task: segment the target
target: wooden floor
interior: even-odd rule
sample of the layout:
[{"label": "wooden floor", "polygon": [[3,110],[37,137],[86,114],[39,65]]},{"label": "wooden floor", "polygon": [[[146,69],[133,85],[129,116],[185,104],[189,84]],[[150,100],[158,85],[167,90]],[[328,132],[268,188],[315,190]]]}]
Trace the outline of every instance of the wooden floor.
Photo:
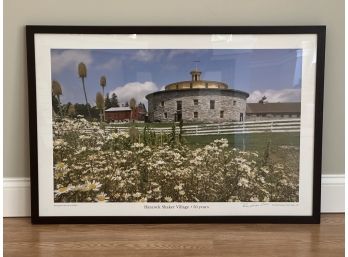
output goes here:
[{"label": "wooden floor", "polygon": [[4,257],[44,256],[55,257],[67,257],[84,256],[88,257],[135,256],[162,256],[166,257],[177,256],[227,256],[250,257],[255,256],[276,257],[312,257],[329,257],[344,256],[344,214],[328,214],[322,216],[322,225],[315,225],[237,224],[195,224],[133,225],[31,225],[29,218],[4,218]]}]

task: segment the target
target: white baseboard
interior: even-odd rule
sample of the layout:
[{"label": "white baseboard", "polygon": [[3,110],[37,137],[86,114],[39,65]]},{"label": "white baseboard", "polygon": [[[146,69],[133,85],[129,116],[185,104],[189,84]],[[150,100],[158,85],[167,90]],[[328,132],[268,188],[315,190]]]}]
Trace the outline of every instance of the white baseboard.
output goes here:
[{"label": "white baseboard", "polygon": [[321,213],[332,213],[345,212],[345,174],[335,175],[322,175],[321,198]]},{"label": "white baseboard", "polygon": [[4,190],[3,191],[3,213],[4,217],[25,217],[30,216],[31,211],[30,202],[30,178],[4,178],[3,181]]},{"label": "white baseboard", "polygon": [[[4,217],[25,217],[30,216],[30,182],[29,178],[4,178]],[[343,212],[345,211],[344,204],[344,193],[345,175],[322,175],[322,188],[321,211],[323,213],[330,213]]]}]

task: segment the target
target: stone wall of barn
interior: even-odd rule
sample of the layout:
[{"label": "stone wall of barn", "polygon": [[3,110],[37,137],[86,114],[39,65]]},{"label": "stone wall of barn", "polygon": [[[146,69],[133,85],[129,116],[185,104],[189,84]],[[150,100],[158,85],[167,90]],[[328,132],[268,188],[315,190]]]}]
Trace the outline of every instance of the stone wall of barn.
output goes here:
[{"label": "stone wall of barn", "polygon": [[[154,122],[158,121],[163,122],[171,122],[177,119],[181,112],[183,122],[191,122],[200,123],[198,122],[210,123],[236,121],[240,121],[241,119],[245,119],[246,103],[247,94],[237,91],[229,89],[224,90],[218,89],[192,89],[188,90],[178,90],[162,91],[156,92],[147,96],[149,113],[149,121]],[[182,110],[178,110],[178,104],[181,101]],[[214,109],[211,108],[211,101],[214,101]]]}]

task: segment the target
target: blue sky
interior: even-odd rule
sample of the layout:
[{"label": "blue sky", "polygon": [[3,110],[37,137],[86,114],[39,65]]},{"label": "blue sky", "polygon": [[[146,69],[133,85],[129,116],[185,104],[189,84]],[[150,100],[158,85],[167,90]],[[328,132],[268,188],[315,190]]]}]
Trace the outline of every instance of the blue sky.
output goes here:
[{"label": "blue sky", "polygon": [[96,92],[101,91],[99,84],[100,76],[105,75],[107,79],[107,85],[104,92],[115,92],[118,96],[121,103],[128,101],[131,97],[135,97],[137,101],[146,103],[145,95],[154,91],[160,90],[167,84],[179,81],[191,79],[189,72],[196,67],[195,61],[199,61],[198,67],[202,72],[202,79],[222,81],[228,84],[230,88],[246,91],[250,94],[248,102],[255,102],[265,94],[270,102],[300,101],[302,51],[295,49],[256,49],[251,50],[211,49],[204,50],[192,49],[118,49],[88,49],[84,50],[66,49],[51,49],[52,80],[58,80],[62,86],[63,92],[61,99],[62,103],[84,103],[84,98],[81,81],[78,75],[77,68],[78,63],[83,62],[87,65],[87,73],[86,84],[88,101],[94,105]]}]

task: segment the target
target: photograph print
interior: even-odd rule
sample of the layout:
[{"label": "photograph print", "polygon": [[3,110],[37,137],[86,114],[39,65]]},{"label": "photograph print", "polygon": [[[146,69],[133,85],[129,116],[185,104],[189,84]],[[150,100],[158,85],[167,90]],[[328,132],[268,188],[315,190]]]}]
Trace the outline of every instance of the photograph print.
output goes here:
[{"label": "photograph print", "polygon": [[54,184],[53,198],[55,203],[173,203],[271,203],[275,202],[290,203],[299,203],[300,138],[303,50],[295,48],[246,49],[70,49],[50,49],[53,147],[53,165],[52,169]]}]

